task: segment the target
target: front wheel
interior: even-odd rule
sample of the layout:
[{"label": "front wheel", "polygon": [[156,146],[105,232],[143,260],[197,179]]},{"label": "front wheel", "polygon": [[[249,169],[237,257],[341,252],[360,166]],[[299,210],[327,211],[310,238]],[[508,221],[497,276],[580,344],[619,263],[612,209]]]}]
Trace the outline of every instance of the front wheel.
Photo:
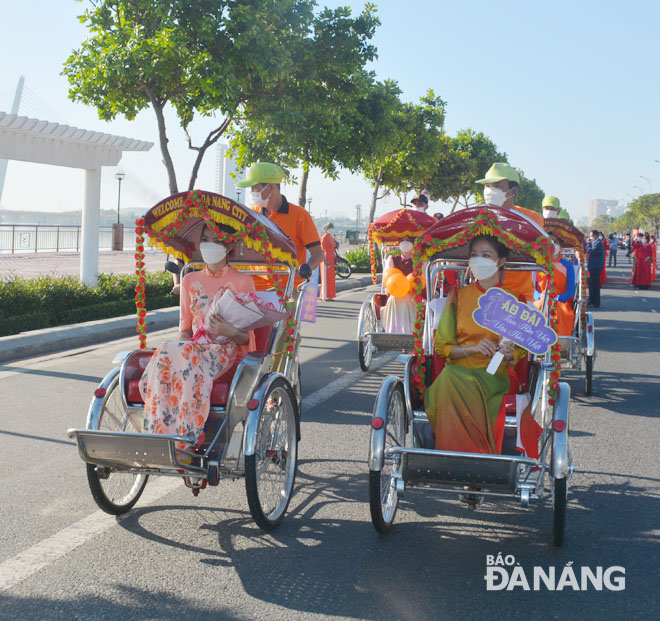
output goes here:
[{"label": "front wheel", "polygon": [[341,257],[336,257],[335,261],[335,269],[336,273],[340,278],[345,279],[349,278],[351,276],[352,272],[350,265],[347,260]]},{"label": "front wheel", "polygon": [[566,520],[567,498],[567,478],[554,479],[553,500],[553,526],[552,539],[554,547],[561,547],[564,541]]},{"label": "front wheel", "polygon": [[264,530],[273,530],[283,518],[291,498],[297,468],[297,414],[293,392],[288,382],[282,378],[277,378],[263,396],[257,429],[255,454],[245,456],[245,478],[247,498],[252,516],[256,524]]},{"label": "front wheel", "polygon": [[[120,515],[129,511],[135,504],[140,497],[147,483],[148,475],[114,471],[87,463],[87,476],[90,490],[95,501],[100,508],[107,513],[114,515]],[[119,386],[119,373],[109,386],[104,397],[96,429],[105,431],[122,432],[140,432],[131,417],[127,418],[124,409]]]},{"label": "front wheel", "polygon": [[396,485],[401,473],[401,454],[388,455],[386,452],[388,448],[403,446],[405,435],[405,403],[403,393],[400,386],[394,386],[387,397],[386,418],[382,430],[372,430],[371,434],[384,432],[384,458],[381,470],[369,470],[369,500],[372,522],[376,531],[383,534],[389,531],[393,523],[398,505],[398,493]]},{"label": "front wheel", "polygon": [[585,393],[590,396],[592,392],[593,364],[593,355],[587,355],[585,359],[586,364],[585,377]]}]

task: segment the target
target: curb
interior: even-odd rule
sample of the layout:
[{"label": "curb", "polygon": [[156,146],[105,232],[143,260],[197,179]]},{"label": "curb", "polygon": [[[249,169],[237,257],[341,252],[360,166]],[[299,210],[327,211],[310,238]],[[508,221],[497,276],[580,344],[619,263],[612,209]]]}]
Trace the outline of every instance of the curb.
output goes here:
[{"label": "curb", "polygon": [[[136,334],[136,316],[131,315],[70,325],[25,332],[15,335],[0,337],[0,362],[4,362],[34,356],[106,342]],[[147,313],[146,324],[148,331],[160,330],[175,327],[179,320],[179,306],[152,310]],[[371,276],[359,276],[345,280],[338,280],[336,284],[337,292],[355,289],[372,285]]]}]

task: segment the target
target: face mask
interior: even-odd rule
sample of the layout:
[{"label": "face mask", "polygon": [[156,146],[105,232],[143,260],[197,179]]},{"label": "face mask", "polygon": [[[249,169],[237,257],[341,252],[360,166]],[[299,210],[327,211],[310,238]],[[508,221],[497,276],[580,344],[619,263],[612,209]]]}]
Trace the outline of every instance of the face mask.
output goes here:
[{"label": "face mask", "polygon": [[223,245],[211,242],[201,242],[199,246],[203,261],[207,264],[214,264],[218,263],[224,259],[227,253],[227,248]]},{"label": "face mask", "polygon": [[502,206],[507,199],[506,192],[498,188],[490,187],[484,187],[484,198],[485,204],[489,204],[497,206]]},{"label": "face mask", "polygon": [[543,209],[543,217],[546,218],[558,218],[558,214],[553,210],[547,209]]},{"label": "face mask", "polygon": [[482,280],[487,279],[495,274],[498,269],[497,263],[494,261],[485,257],[473,257],[469,259],[469,266],[472,273],[477,280]]},{"label": "face mask", "polygon": [[265,209],[269,201],[270,193],[266,198],[262,198],[262,192],[251,191],[250,195],[251,197],[251,205],[258,206]]},{"label": "face mask", "polygon": [[643,245],[647,245],[649,243],[647,239],[646,241],[645,237],[643,240],[642,238],[642,243]]},{"label": "face mask", "polygon": [[412,250],[413,246],[412,242],[408,241],[401,241],[399,245],[400,250],[404,253],[408,253]]}]

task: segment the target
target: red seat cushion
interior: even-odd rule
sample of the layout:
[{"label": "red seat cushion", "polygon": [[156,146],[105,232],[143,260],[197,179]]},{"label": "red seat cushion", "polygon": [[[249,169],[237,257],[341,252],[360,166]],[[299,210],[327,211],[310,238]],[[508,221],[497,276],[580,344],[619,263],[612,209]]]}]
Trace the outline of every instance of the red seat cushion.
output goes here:
[{"label": "red seat cushion", "polygon": [[386,305],[388,296],[387,294],[379,293],[374,295],[373,299],[375,312],[377,318],[381,320],[381,309]]}]

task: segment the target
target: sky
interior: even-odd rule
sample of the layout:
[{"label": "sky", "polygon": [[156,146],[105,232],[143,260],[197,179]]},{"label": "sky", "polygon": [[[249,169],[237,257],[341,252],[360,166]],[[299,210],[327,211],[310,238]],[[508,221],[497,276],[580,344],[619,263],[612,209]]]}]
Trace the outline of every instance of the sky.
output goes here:
[{"label": "sky", "polygon": [[[510,161],[549,194],[557,196],[574,219],[588,215],[589,200],[597,198],[626,202],[643,193],[660,191],[660,113],[660,82],[656,77],[660,48],[657,26],[660,22],[660,3],[655,0],[557,0],[550,2],[523,0],[383,0],[375,2],[381,23],[373,40],[379,57],[371,66],[380,81],[387,78],[397,81],[406,101],[418,101],[430,88],[446,102],[445,130],[451,136],[464,127],[486,133]],[[120,117],[111,122],[100,121],[95,109],[69,101],[67,79],[61,75],[63,63],[88,33],[76,18],[87,4],[68,0],[30,0],[24,3],[2,0],[3,18],[0,24],[0,111],[10,111],[18,78],[25,75],[27,94],[20,113],[95,131],[155,142],[148,153],[126,153],[118,165],[127,175],[121,190],[122,207],[149,207],[168,194],[167,174],[161,162],[154,111],[144,111],[132,122]],[[2,208],[61,211],[82,208],[84,171],[10,160],[1,201]],[[366,213],[372,189],[361,177],[344,172],[334,182],[312,170],[308,186],[314,216],[355,216],[358,203]],[[193,158],[171,112],[167,118],[180,187],[185,187]],[[101,209],[117,209],[116,167],[103,167]],[[215,190],[215,152],[208,153],[199,174],[197,188]],[[192,124],[193,137],[200,141],[213,126],[210,118]],[[351,6],[357,14],[365,2],[326,0],[320,6]],[[380,201],[376,216],[399,207],[397,198]],[[284,193],[296,201],[297,187],[284,187]],[[430,211],[446,211],[443,205],[432,205]]]}]

